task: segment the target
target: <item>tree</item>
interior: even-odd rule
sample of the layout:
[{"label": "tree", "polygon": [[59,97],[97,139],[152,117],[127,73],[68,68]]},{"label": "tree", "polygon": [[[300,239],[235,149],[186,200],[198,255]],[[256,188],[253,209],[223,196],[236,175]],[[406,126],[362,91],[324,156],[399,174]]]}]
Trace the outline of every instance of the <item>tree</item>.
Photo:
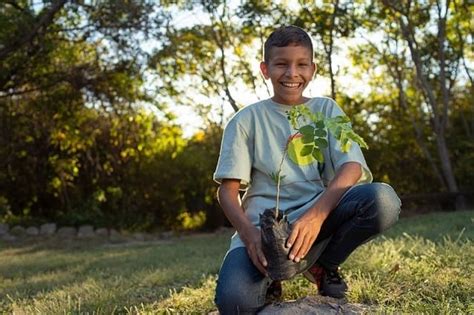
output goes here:
[{"label": "tree", "polygon": [[[452,12],[453,2],[412,2],[384,1],[384,5],[379,7],[373,4],[368,5],[367,11],[373,14],[374,20],[366,19],[366,26],[372,31],[381,31],[385,38],[382,43],[370,43],[371,47],[380,56],[379,63],[387,67],[388,72],[398,90],[398,96],[399,105],[411,120],[420,147],[431,166],[436,177],[449,192],[458,193],[459,189],[453,170],[452,159],[447,142],[447,137],[451,112],[457,96],[455,92],[456,85],[463,85],[463,80],[460,76],[460,64],[464,54],[463,50],[466,43],[455,35],[456,29],[453,23],[453,18],[461,18]],[[437,161],[433,158],[427,144],[433,138]],[[432,131],[422,128],[423,122],[429,122]],[[458,207],[463,207],[463,200],[458,198]],[[417,90],[421,91],[420,95],[415,94]]]}]

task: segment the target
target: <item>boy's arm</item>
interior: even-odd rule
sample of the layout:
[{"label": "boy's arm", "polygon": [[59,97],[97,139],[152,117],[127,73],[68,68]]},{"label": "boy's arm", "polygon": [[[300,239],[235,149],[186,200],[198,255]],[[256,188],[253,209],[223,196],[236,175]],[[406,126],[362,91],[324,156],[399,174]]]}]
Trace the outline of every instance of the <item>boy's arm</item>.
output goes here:
[{"label": "boy's arm", "polygon": [[335,176],[331,181],[326,189],[312,207],[293,224],[292,232],[287,242],[287,247],[292,247],[289,258],[297,262],[307,254],[317,237],[323,223],[330,213],[337,205],[345,192],[358,181],[362,173],[360,164],[356,162],[347,162],[340,167]]},{"label": "boy's arm", "polygon": [[239,234],[246,247],[248,253],[253,263],[263,274],[267,275],[265,268],[268,265],[262,250],[260,230],[251,223],[241,206],[239,194],[240,180],[236,179],[223,179],[218,191],[218,200],[226,216]]}]

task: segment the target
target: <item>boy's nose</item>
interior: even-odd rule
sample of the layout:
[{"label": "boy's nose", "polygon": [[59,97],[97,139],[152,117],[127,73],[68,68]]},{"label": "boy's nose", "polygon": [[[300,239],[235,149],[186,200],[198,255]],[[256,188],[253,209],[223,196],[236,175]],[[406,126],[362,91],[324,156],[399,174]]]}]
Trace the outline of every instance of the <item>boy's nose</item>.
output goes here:
[{"label": "boy's nose", "polygon": [[296,66],[292,65],[289,65],[286,70],[286,75],[290,77],[295,76],[296,76],[297,72],[296,71]]}]

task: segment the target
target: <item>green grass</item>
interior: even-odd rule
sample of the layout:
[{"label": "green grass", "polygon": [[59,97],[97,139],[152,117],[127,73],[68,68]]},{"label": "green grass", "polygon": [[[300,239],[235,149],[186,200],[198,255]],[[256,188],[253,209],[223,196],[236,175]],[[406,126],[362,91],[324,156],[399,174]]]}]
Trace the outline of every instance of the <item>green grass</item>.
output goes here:
[{"label": "green grass", "polygon": [[[102,314],[119,313],[133,314],[140,313],[198,312],[203,313],[214,310],[213,295],[217,271],[228,245],[229,234],[188,236],[165,243],[110,247],[100,242],[48,242],[44,244],[14,244],[0,243],[0,313],[31,314],[98,313]],[[379,313],[474,313],[474,212],[436,213],[402,220],[391,230],[383,236],[360,247],[342,267],[350,287],[348,301],[370,304],[373,311]],[[301,276],[284,283],[284,299],[294,299],[315,293],[314,286]]]}]

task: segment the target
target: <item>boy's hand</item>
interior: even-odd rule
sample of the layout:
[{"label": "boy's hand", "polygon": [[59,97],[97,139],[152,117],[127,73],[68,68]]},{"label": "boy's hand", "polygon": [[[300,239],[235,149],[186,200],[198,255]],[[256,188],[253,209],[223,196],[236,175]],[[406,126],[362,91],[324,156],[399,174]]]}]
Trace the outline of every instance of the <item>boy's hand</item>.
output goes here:
[{"label": "boy's hand", "polygon": [[291,249],[289,256],[289,259],[298,262],[305,257],[311,248],[317,237],[319,233],[324,220],[319,216],[310,211],[308,211],[299,219],[292,225],[292,232],[289,237],[287,241],[286,246]]},{"label": "boy's hand", "polygon": [[252,225],[250,225],[246,230],[239,233],[242,240],[246,246],[247,251],[253,263],[257,268],[260,272],[266,276],[268,276],[268,272],[266,271],[267,261],[264,255],[262,250],[261,233],[259,229]]},{"label": "boy's hand", "polygon": [[313,206],[293,224],[292,232],[287,241],[287,247],[291,248],[289,259],[298,262],[305,257],[318,236],[323,223],[326,219],[331,211],[335,208],[346,191],[358,181],[362,174],[362,170],[361,165],[357,162],[347,162],[342,165],[336,173],[335,177],[332,179],[327,188]]}]

